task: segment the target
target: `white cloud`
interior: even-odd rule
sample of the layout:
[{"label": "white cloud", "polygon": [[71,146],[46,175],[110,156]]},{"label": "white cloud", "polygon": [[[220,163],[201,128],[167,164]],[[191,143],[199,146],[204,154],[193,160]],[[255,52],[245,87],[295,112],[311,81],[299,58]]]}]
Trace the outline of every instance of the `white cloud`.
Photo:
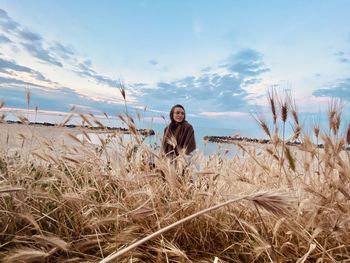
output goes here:
[{"label": "white cloud", "polygon": [[141,118],[141,122],[147,122],[154,123],[165,124],[166,122],[167,121],[163,118],[159,117],[143,117],[145,118]]},{"label": "white cloud", "polygon": [[6,107],[4,107],[0,109],[0,111],[5,112],[19,113],[21,114],[28,113],[32,114],[37,113],[54,115],[61,116],[65,116],[69,114],[68,112],[59,111],[55,111],[49,110],[50,111],[44,110],[40,110],[20,108]]},{"label": "white cloud", "polygon": [[202,112],[198,114],[201,116],[210,118],[223,117],[235,117],[248,116],[249,114],[245,112],[235,112],[229,111],[227,112]]}]

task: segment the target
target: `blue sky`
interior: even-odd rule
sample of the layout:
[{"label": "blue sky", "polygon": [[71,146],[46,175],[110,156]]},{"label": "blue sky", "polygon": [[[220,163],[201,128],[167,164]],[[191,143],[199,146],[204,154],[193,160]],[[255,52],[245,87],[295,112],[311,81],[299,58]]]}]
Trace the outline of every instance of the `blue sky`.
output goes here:
[{"label": "blue sky", "polygon": [[32,93],[31,108],[68,112],[73,105],[80,110],[97,114],[105,112],[111,115],[123,111],[124,107],[118,88],[119,81],[125,82],[129,109],[148,109],[144,114],[145,121],[152,117],[156,121],[167,114],[172,105],[177,103],[184,104],[189,119],[194,126],[227,128],[250,127],[251,117],[249,113],[259,105],[266,106],[266,91],[273,86],[280,90],[291,89],[302,116],[311,117],[327,110],[330,98],[337,97],[343,99],[345,118],[349,119],[350,83],[350,0],[321,1],[278,1],[238,0],[234,1],[174,0],[170,1],[146,0],[121,1],[63,0],[58,1],[16,0],[0,0],[0,100],[5,101],[5,107],[27,109],[24,92],[26,86]]}]

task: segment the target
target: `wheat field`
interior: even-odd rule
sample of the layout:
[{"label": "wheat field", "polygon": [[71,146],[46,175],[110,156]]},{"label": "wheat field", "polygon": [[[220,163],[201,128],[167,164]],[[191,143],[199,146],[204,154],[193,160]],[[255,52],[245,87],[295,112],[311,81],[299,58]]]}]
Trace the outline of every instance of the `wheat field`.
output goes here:
[{"label": "wheat field", "polygon": [[[144,137],[138,134],[132,118],[126,113],[118,116],[128,125],[131,139],[125,142],[120,134],[113,132],[97,146],[90,143],[89,134],[83,129],[78,131],[84,134],[83,139],[77,137],[77,132],[60,127],[47,128],[54,133],[45,137],[39,128],[30,127],[23,116],[21,128],[5,123],[1,124],[0,177],[0,262],[246,262],[350,262],[350,154],[346,149],[350,143],[350,125],[344,133],[340,130],[342,106],[336,101],[331,101],[328,113],[329,127],[324,131],[316,123],[311,134],[306,134],[299,122],[297,108],[290,98],[278,100],[272,90],[268,95],[272,126],[260,114],[253,117],[273,143],[265,145],[236,144],[240,152],[230,158],[220,154],[205,156],[199,151],[190,159],[180,155],[174,162],[162,157],[154,146],[143,143]],[[285,138],[285,126],[288,121],[294,124],[293,138]],[[299,140],[301,145],[292,147],[285,144],[290,139]],[[95,117],[80,115],[84,121],[93,124]]]}]

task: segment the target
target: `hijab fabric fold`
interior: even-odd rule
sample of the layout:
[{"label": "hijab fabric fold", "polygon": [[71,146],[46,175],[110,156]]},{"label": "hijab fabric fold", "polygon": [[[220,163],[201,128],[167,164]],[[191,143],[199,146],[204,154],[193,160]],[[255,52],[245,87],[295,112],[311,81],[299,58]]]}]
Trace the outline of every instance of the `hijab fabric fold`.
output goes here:
[{"label": "hijab fabric fold", "polygon": [[169,125],[165,128],[164,133],[162,144],[162,152],[167,156],[171,156],[173,155],[178,156],[183,149],[187,155],[196,149],[196,145],[194,131],[192,125],[185,121],[178,123],[174,125]]}]

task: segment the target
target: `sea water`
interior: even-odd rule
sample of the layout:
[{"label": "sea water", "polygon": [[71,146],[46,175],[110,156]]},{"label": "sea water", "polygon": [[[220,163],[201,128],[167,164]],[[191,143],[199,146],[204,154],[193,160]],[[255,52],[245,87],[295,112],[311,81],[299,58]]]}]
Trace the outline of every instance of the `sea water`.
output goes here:
[{"label": "sea water", "polygon": [[[222,155],[231,156],[238,152],[237,148],[234,144],[216,143],[203,140],[205,136],[232,136],[237,135],[243,137],[253,137],[255,136],[254,132],[245,130],[224,128],[204,127],[200,127],[193,125],[196,140],[197,150],[203,152],[204,155],[220,154]],[[29,122],[60,124],[64,122],[69,115],[60,113],[54,114],[50,112],[30,111],[26,112],[20,111],[12,110],[6,113],[6,120],[19,121],[19,116],[23,116],[27,118]],[[154,146],[160,146],[166,124],[165,122],[161,123],[136,121],[136,129],[150,129],[154,130],[155,134],[145,138],[144,143]],[[97,120],[107,127],[117,127],[128,128],[125,124],[121,123],[119,119],[115,117],[106,118],[105,116],[96,117]],[[89,132],[88,134],[93,144],[99,145],[101,144],[101,140],[107,138],[108,133]],[[70,121],[65,124],[82,125],[86,125],[77,113],[68,120]],[[123,142],[128,142],[131,137],[128,133],[123,135]],[[78,139],[83,139],[83,134],[78,134]],[[84,115],[93,123],[93,118],[89,118],[89,115]]]}]

